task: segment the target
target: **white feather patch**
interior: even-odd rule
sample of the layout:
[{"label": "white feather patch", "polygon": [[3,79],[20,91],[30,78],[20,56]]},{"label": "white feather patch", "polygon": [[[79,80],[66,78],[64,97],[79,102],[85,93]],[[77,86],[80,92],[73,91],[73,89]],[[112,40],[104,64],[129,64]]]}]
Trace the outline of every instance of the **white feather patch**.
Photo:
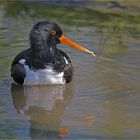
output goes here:
[{"label": "white feather patch", "polygon": [[[29,68],[29,66],[25,64],[26,59],[25,61],[25,59],[21,59],[19,62],[20,64],[21,62],[22,66],[23,64],[26,72],[26,76],[24,81],[24,85],[50,85],[54,84],[52,85],[61,84],[65,84],[65,80],[63,76],[64,76],[64,72],[58,73],[55,72],[52,68],[53,67],[48,66],[47,65],[45,69],[37,70],[36,71]],[[22,63],[23,62],[25,63]]]},{"label": "white feather patch", "polygon": [[68,59],[67,61],[66,57],[63,57],[65,61],[66,64],[68,64]]}]

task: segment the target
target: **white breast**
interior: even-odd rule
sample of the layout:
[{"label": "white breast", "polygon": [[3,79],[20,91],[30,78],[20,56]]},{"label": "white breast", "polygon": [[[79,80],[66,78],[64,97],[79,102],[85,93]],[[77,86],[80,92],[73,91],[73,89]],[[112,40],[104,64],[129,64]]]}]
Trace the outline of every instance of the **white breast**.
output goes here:
[{"label": "white breast", "polygon": [[64,76],[64,72],[58,73],[55,72],[52,68],[53,67],[48,66],[47,65],[45,69],[37,70],[36,71],[29,68],[29,66],[25,64],[25,60],[23,59],[22,58],[19,62],[20,64],[21,62],[22,66],[23,64],[26,72],[26,77],[24,81],[24,85],[49,85],[54,84],[52,85],[56,84],[54,85],[59,84],[65,84],[65,80],[63,76]]}]

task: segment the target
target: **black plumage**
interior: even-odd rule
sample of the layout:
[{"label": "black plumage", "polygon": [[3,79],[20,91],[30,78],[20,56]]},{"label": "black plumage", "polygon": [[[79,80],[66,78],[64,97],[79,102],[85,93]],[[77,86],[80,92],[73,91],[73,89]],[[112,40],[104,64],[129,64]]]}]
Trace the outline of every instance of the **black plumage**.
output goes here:
[{"label": "black plumage", "polygon": [[[42,22],[38,22],[38,23],[34,25],[30,33],[30,47],[27,49],[18,54],[14,59],[11,66],[11,75],[16,83],[21,84],[23,84],[26,76],[26,72],[24,66],[20,62],[21,59],[25,59],[25,63],[29,66],[29,68],[35,71],[43,69],[47,66],[51,66],[56,73],[59,73],[64,72],[64,78],[67,84],[68,83],[72,80],[72,79],[74,71],[71,61],[69,57],[66,53],[61,50],[57,48],[57,44],[61,43],[60,42],[59,38],[62,36],[62,31],[60,27],[56,24],[51,22],[43,21]],[[66,61],[67,59],[67,63]]]}]

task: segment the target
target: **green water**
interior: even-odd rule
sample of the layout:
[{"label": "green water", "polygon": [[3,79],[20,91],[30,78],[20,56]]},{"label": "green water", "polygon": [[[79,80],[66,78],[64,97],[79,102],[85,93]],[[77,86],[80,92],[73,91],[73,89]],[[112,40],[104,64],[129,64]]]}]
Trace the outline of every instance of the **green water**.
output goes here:
[{"label": "green water", "polygon": [[[55,6],[53,7],[42,4],[24,2],[2,1],[0,3],[0,86],[0,139],[3,140],[11,139],[15,140],[34,139],[40,139],[57,140],[61,139],[68,140],[104,140],[129,139],[131,140],[140,139],[140,125],[139,121],[140,115],[140,35],[140,17],[139,12],[119,11],[108,11],[101,9],[95,10],[91,8],[88,9],[84,8],[59,7]],[[12,84],[12,80],[10,77],[10,65],[15,55],[29,46],[28,35],[33,24],[41,20],[50,20],[59,24],[63,30],[64,34],[76,42],[85,46],[89,49],[95,51],[96,57],[91,56],[83,53],[78,52],[67,46],[63,45],[59,45],[58,47],[63,49],[71,57],[75,70],[75,77],[72,83],[64,86],[41,86],[23,87]]]}]

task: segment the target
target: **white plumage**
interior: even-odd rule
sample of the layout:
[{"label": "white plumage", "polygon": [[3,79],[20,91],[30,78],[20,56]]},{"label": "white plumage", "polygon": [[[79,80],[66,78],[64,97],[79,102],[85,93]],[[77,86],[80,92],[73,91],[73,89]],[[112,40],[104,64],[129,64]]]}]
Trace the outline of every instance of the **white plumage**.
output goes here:
[{"label": "white plumage", "polygon": [[24,59],[22,59],[18,62],[23,65],[26,72],[26,76],[24,81],[24,85],[49,85],[54,84],[52,85],[57,84],[55,85],[60,84],[65,84],[65,80],[63,76],[64,76],[64,72],[58,73],[57,73],[53,70],[51,66],[46,66],[46,68],[45,69],[37,70],[30,69],[28,65],[25,64],[26,60]]}]

